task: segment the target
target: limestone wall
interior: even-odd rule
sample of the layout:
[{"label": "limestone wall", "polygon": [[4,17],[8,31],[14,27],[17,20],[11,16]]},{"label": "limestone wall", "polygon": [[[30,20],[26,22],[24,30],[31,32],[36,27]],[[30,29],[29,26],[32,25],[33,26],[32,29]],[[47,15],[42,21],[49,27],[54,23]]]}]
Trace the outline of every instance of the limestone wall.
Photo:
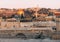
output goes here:
[{"label": "limestone wall", "polygon": [[0,28],[20,28],[20,22],[0,22],[1,26],[0,24]]}]

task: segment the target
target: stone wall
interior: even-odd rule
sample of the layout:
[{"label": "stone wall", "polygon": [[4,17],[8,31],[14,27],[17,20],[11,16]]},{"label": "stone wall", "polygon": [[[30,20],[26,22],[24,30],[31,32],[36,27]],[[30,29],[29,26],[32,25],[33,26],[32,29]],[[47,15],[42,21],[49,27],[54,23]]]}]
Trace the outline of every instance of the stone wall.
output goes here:
[{"label": "stone wall", "polygon": [[7,28],[20,28],[20,22],[0,22],[1,23],[0,28],[4,28],[2,29]]}]

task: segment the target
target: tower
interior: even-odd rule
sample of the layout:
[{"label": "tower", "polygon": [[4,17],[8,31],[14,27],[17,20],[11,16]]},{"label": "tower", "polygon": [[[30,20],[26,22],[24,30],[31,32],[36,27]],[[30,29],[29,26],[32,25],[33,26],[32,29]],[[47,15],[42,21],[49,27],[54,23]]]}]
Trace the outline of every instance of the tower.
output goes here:
[{"label": "tower", "polygon": [[56,27],[57,31],[60,31],[60,18],[56,17]]},{"label": "tower", "polygon": [[37,4],[35,8],[35,13],[36,19],[38,17],[39,5]]}]

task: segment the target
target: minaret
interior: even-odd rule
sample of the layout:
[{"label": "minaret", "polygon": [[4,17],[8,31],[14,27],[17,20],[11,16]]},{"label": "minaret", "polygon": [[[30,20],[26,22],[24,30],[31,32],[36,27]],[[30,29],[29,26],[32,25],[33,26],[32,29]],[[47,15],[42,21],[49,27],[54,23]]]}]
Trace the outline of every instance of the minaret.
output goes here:
[{"label": "minaret", "polygon": [[37,13],[39,9],[39,5],[37,3],[36,12],[35,14],[37,19],[38,16],[38,13]]},{"label": "minaret", "polygon": [[35,14],[36,16],[37,19],[38,15],[37,11],[38,11],[37,9]]}]

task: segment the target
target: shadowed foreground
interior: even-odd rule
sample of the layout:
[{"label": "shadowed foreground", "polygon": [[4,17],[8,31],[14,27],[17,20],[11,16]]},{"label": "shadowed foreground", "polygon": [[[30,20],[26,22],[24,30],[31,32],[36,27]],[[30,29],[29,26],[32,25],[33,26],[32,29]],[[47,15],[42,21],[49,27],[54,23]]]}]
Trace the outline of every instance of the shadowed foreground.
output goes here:
[{"label": "shadowed foreground", "polygon": [[0,38],[0,42],[60,42],[60,40],[55,40],[43,39],[45,40],[37,39],[28,39],[26,40],[20,39],[14,38],[16,39],[9,39],[3,38],[5,39]]}]

